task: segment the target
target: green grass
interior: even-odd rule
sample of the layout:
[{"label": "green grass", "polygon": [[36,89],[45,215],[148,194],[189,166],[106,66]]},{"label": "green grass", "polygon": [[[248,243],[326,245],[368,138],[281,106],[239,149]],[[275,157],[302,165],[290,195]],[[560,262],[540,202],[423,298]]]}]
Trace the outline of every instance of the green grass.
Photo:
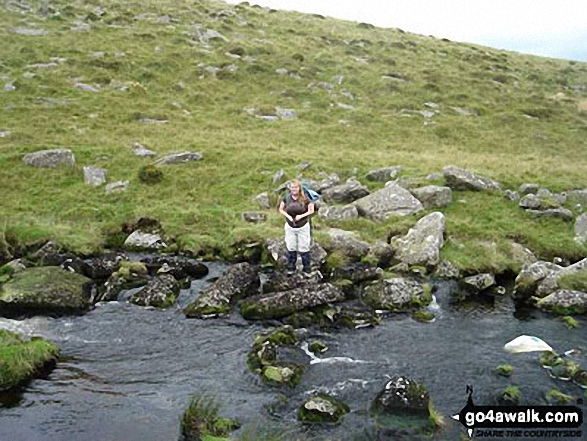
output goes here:
[{"label": "green grass", "polygon": [[[251,199],[263,190],[272,193],[271,176],[281,167],[291,179],[302,161],[313,163],[303,177],[315,178],[318,172],[336,172],[345,180],[356,166],[360,179],[371,168],[401,164],[405,175],[419,180],[451,164],[471,169],[514,189],[524,182],[537,182],[556,192],[583,185],[587,169],[587,158],[576,153],[587,150],[586,92],[569,92],[568,87],[587,83],[587,64],[520,54],[464,43],[454,43],[392,29],[358,27],[357,23],[288,12],[269,13],[268,9],[201,1],[148,0],[139,4],[102,0],[91,2],[55,0],[48,18],[1,9],[0,73],[16,86],[15,92],[0,92],[0,129],[11,133],[0,140],[0,185],[3,190],[0,230],[26,244],[51,238],[69,249],[82,252],[100,251],[107,242],[107,232],[145,216],[160,219],[168,235],[176,238],[178,248],[203,254],[228,253],[232,243],[282,235],[283,219],[273,210],[264,225],[246,225],[239,214],[256,208]],[[508,254],[508,242],[515,239],[546,260],[555,255],[575,259],[587,250],[573,243],[572,225],[555,219],[535,220],[499,195],[458,192],[445,210],[448,239],[441,253],[460,268],[475,271],[517,269]],[[137,141],[161,155],[188,150],[204,152],[203,162],[157,167],[164,173],[160,183],[146,184],[139,180],[139,171],[153,160],[134,156],[130,146]],[[365,240],[385,239],[390,231],[406,231],[418,218],[410,217],[376,224],[363,219],[333,225],[315,218],[317,236],[329,226],[358,230]],[[41,171],[24,165],[20,158],[30,151],[69,146],[76,156],[76,167]],[[88,164],[108,169],[107,181],[130,180],[128,192],[112,195],[83,183],[82,168]],[[244,107],[253,107],[270,114],[277,107],[296,109],[298,119],[267,123],[245,113]],[[203,46],[195,32],[194,24],[221,32],[230,42],[212,41]],[[69,29],[82,17],[92,14],[97,5],[107,13],[91,22],[91,30],[77,33]],[[437,102],[440,113],[433,117],[434,126],[425,126],[421,115],[408,112],[423,110],[425,102]],[[45,37],[18,36],[10,29],[35,25],[49,32]],[[53,56],[68,59],[53,69],[28,68],[33,63],[48,63]],[[204,67],[219,67],[235,64],[238,70],[213,76]],[[76,81],[96,85],[100,92],[85,92],[73,86]],[[252,63],[227,56],[228,51],[256,58]],[[143,117],[168,119],[166,124],[141,123]],[[468,108],[475,116],[460,116],[452,107]],[[407,83],[383,79],[383,75],[408,78]],[[332,83],[334,96],[315,84]],[[157,22],[157,17],[168,14],[173,23]],[[41,0],[29,2],[35,11],[41,10]],[[353,112],[337,106],[338,102],[355,106]],[[340,94],[344,88],[354,95],[354,101]],[[277,75],[278,68],[285,68],[294,75]],[[151,13],[153,18],[135,19],[141,13]],[[337,75],[345,76],[340,86],[332,79]],[[366,183],[372,191],[382,184]],[[128,91],[117,90],[127,83]]]},{"label": "green grass", "polygon": [[573,274],[568,274],[561,277],[558,281],[559,286],[561,289],[582,291],[587,293],[587,271],[580,271]]},{"label": "green grass", "polygon": [[22,384],[31,378],[43,368],[46,363],[57,358],[58,354],[58,347],[50,343],[38,338],[34,338],[29,341],[25,341],[17,334],[4,330],[0,330],[0,391],[8,390],[16,387]]},{"label": "green grass", "polygon": [[211,398],[195,393],[182,417],[180,425],[181,432],[187,441],[193,441],[202,439],[206,441],[212,441],[227,440],[226,436],[231,432],[239,428],[240,424],[234,420],[223,418],[219,416],[220,405]]}]

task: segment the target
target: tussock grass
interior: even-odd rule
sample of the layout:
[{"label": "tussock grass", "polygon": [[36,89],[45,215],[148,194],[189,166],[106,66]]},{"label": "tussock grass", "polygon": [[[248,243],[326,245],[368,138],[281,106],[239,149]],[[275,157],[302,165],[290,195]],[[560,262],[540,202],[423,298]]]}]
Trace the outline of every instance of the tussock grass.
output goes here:
[{"label": "tussock grass", "polygon": [[[404,165],[404,175],[421,178],[450,164],[471,169],[512,188],[533,180],[554,191],[587,186],[585,98],[587,64],[520,54],[469,44],[449,42],[392,29],[361,27],[352,22],[210,1],[148,1],[132,5],[112,0],[88,2],[55,0],[47,17],[40,13],[42,1],[30,1],[33,11],[24,15],[1,7],[0,85],[11,82],[17,90],[0,93],[0,129],[11,133],[0,139],[0,185],[4,191],[0,213],[5,229],[25,243],[51,238],[71,249],[87,253],[102,248],[108,229],[145,216],[157,218],[183,248],[202,253],[229,248],[233,241],[282,235],[282,219],[273,211],[265,225],[247,226],[239,214],[255,208],[251,198],[262,191],[273,190],[270,180],[275,171],[283,167],[287,178],[296,177],[298,164],[307,160],[313,165],[303,176],[314,178],[319,171],[336,172],[346,179],[356,166],[361,178],[369,169],[396,164]],[[518,207],[494,195],[458,194],[446,210],[448,238],[443,254],[462,268],[500,270],[512,266],[504,250],[512,236],[541,256],[562,255],[574,258],[586,252],[572,242],[572,227],[555,220],[529,220]],[[139,170],[153,161],[134,156],[130,147],[136,141],[157,152],[158,156],[188,150],[204,152],[203,162],[161,167],[165,178],[154,186],[139,182]],[[72,148],[78,165],[69,169],[39,170],[25,166],[20,158],[30,151],[63,147]],[[82,166],[96,165],[108,169],[108,181],[130,180],[128,192],[112,195],[83,183]],[[407,228],[417,219],[409,218],[376,225],[360,219],[339,227],[358,230],[366,240],[386,239],[390,230]],[[290,121],[264,122],[244,112],[246,106],[272,113],[278,107],[295,109],[299,117]],[[11,28],[36,27],[49,31],[44,37],[16,35]],[[198,35],[207,29],[217,30],[230,41],[211,40],[206,44]],[[428,120],[418,113],[430,102],[438,105],[438,113]],[[52,57],[67,59],[52,68],[32,68],[32,64],[50,62]],[[81,21],[89,22],[91,30],[79,32],[70,29]],[[92,84],[99,92],[84,92],[75,83]],[[146,124],[141,118],[166,119],[166,124]],[[228,56],[229,52],[255,58],[250,62]],[[472,115],[464,117],[454,108],[466,109]],[[337,103],[352,105],[354,110],[342,109]],[[276,74],[276,69],[287,69],[288,75]],[[222,69],[213,75],[208,66]]]}]

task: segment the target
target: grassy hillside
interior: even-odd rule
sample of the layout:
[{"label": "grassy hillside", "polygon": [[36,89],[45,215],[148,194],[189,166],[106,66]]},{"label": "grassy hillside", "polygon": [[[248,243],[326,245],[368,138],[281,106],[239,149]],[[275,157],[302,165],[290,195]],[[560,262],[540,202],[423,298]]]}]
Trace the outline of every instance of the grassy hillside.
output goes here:
[{"label": "grassy hillside", "polygon": [[[360,180],[369,169],[396,164],[404,166],[403,176],[422,178],[451,164],[471,169],[514,189],[524,182],[536,182],[554,191],[587,186],[587,64],[532,56],[416,35],[397,29],[379,29],[367,25],[290,12],[279,12],[248,5],[235,6],[213,1],[154,0],[132,3],[106,0],[31,2],[24,6],[6,0],[0,3],[0,185],[2,189],[1,228],[9,240],[31,241],[52,238],[74,250],[89,252],[102,248],[107,232],[143,216],[158,218],[182,248],[198,251],[228,247],[236,240],[278,236],[282,231],[282,220],[272,212],[267,223],[252,226],[241,220],[240,213],[257,208],[250,200],[261,191],[272,191],[271,176],[282,167],[288,179],[297,175],[300,162],[313,163],[303,176],[312,178],[322,171],[348,178],[356,166]],[[573,225],[559,220],[535,220],[499,195],[455,193],[453,205],[445,210],[449,240],[442,252],[463,267],[508,267],[507,242],[514,238],[545,258],[558,254],[576,258],[586,252],[573,243]],[[134,156],[130,145],[138,142],[162,155],[189,150],[203,152],[204,161],[163,167],[164,179],[159,185],[145,185],[138,180],[138,169],[153,160]],[[22,164],[23,154],[48,148],[71,148],[78,164],[73,168],[37,169]],[[128,192],[112,195],[83,183],[82,167],[89,165],[108,169],[108,182],[130,180]],[[368,240],[385,239],[390,229],[405,230],[418,219],[408,218],[377,225],[362,219],[338,226],[359,231]],[[268,122],[248,114],[274,115],[277,107],[296,110],[297,119]],[[46,35],[22,35],[22,29],[46,31]],[[209,39],[206,30],[217,30],[223,37]],[[167,120],[163,123],[144,123],[143,118]],[[95,91],[86,91],[78,83],[92,85]],[[318,236],[326,224],[316,221]],[[368,184],[374,190],[382,184]]]}]

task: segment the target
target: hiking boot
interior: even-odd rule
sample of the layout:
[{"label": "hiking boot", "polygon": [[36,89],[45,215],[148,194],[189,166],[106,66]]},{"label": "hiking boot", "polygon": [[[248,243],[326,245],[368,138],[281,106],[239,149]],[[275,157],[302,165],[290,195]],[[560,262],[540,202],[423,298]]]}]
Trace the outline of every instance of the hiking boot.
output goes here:
[{"label": "hiking boot", "polygon": [[305,252],[300,254],[303,266],[303,273],[306,274],[310,274],[311,272],[310,252]]},{"label": "hiking boot", "polygon": [[297,257],[297,252],[295,251],[288,251],[286,256],[287,258],[287,262],[286,269],[288,273],[294,273],[296,269]]}]

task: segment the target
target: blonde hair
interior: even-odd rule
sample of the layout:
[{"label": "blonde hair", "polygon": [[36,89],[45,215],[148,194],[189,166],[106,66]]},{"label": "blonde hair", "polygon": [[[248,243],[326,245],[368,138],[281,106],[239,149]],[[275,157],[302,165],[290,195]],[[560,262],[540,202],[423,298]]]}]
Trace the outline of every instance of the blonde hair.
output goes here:
[{"label": "blonde hair", "polygon": [[296,179],[294,179],[289,183],[290,194],[291,196],[291,188],[294,184],[295,185],[299,188],[299,193],[298,200],[306,204],[308,203],[308,200],[304,190],[300,181]]}]

